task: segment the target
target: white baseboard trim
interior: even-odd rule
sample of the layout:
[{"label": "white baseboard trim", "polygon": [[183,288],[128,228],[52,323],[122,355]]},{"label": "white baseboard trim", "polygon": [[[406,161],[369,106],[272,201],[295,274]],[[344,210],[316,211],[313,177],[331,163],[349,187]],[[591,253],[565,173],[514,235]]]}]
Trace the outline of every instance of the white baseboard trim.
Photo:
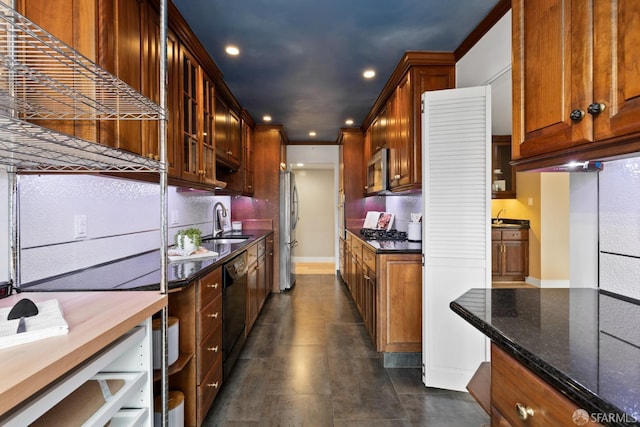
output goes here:
[{"label": "white baseboard trim", "polygon": [[337,260],[333,257],[296,257],[292,258],[292,260],[297,263],[329,263],[334,262]]},{"label": "white baseboard trim", "polygon": [[543,280],[531,277],[527,277],[525,281],[530,284],[537,287],[542,288],[566,288],[570,287],[570,280]]}]

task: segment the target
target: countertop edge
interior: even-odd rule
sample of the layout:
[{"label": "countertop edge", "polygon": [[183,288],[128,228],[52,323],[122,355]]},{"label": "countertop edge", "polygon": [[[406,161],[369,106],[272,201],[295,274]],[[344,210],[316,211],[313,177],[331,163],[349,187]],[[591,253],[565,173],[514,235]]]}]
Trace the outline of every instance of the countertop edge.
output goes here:
[{"label": "countertop edge", "polygon": [[[126,296],[121,292],[98,291],[94,292],[50,292],[30,293],[27,297],[37,302],[54,298],[58,300],[69,327],[69,333],[7,348],[1,351],[4,358],[3,369],[5,382],[0,389],[0,414],[4,415],[29,397],[39,392],[77,367],[167,305],[167,296],[154,292],[129,291]],[[25,295],[19,294],[8,298],[6,301],[22,299]],[[113,316],[117,312],[119,317]]]},{"label": "countertop edge", "polygon": [[591,413],[616,413],[622,415],[630,415],[626,412],[606,401],[596,394],[545,362],[529,351],[504,335],[496,328],[492,327],[456,302],[452,301],[449,308],[485,335],[494,343],[525,366],[583,409]]}]

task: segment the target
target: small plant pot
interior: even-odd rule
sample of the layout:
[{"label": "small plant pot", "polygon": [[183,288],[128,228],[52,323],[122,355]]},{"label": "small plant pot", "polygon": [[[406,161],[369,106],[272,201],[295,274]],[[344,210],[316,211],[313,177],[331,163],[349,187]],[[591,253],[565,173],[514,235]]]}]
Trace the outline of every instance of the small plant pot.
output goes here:
[{"label": "small plant pot", "polygon": [[196,250],[197,248],[195,243],[190,237],[185,235],[182,235],[177,238],[177,245],[180,250],[184,253],[190,253]]}]

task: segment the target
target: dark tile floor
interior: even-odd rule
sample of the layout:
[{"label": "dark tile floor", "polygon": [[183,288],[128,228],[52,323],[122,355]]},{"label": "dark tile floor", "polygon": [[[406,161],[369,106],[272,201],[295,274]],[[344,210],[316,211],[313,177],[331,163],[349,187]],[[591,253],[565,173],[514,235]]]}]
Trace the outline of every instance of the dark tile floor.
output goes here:
[{"label": "dark tile floor", "polygon": [[384,368],[362,323],[356,308],[345,286],[334,275],[299,275],[294,289],[288,292],[270,295],[229,378],[222,388],[204,423],[205,426],[351,426],[382,426],[460,427],[489,425],[488,417],[468,393],[426,388],[422,383],[420,370],[416,368]]}]

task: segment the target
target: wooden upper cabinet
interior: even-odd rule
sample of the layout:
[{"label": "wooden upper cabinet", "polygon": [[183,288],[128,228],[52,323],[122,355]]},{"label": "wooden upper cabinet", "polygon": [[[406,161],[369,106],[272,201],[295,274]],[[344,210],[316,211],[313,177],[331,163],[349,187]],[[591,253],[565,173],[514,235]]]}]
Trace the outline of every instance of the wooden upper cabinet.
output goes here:
[{"label": "wooden upper cabinet", "polygon": [[420,190],[422,182],[421,121],[421,94],[426,91],[455,88],[455,60],[452,53],[415,51],[405,53],[364,122],[366,143],[365,154],[365,165],[370,156],[382,148],[389,148],[389,189],[396,192],[416,190]]},{"label": "wooden upper cabinet", "polygon": [[[556,157],[558,164],[570,159],[589,160],[637,151],[637,147],[620,144],[620,137],[636,137],[640,130],[640,70],[637,66],[640,56],[636,45],[640,40],[640,28],[636,24],[640,14],[640,2],[556,0],[535,1],[513,0],[513,158],[538,160]],[[614,148],[604,147],[599,141],[618,139]]]},{"label": "wooden upper cabinet", "polygon": [[242,154],[242,130],[239,115],[232,111],[225,100],[217,95],[215,108],[216,112],[215,117],[215,133],[216,155],[216,161],[222,166],[227,168],[231,171],[236,171],[240,166],[240,161]]},{"label": "wooden upper cabinet", "polygon": [[182,138],[181,115],[181,109],[182,83],[180,77],[181,73],[180,68],[180,52],[178,40],[173,32],[168,32],[167,37],[167,118],[168,118],[166,127],[167,137],[166,139],[168,175],[172,178],[179,178],[181,173],[181,150],[180,152]]},{"label": "wooden upper cabinet", "polygon": [[201,171],[198,159],[199,152],[198,145],[198,140],[201,122],[198,116],[199,107],[198,103],[199,97],[199,89],[198,91],[200,69],[194,57],[185,49],[181,49],[181,87],[182,97],[181,101],[182,119],[182,139],[181,143],[182,151],[182,159],[181,178],[195,182],[199,182],[201,175]]}]

